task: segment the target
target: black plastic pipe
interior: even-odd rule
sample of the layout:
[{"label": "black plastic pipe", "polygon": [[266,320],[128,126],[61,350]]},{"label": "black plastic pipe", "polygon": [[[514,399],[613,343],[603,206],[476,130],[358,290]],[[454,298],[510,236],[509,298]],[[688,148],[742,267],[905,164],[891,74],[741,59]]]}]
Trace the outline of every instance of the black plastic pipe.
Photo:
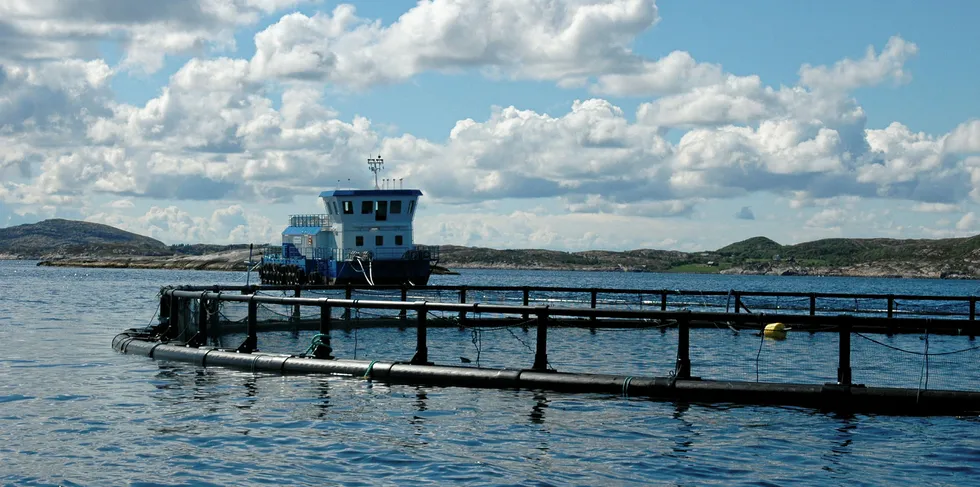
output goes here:
[{"label": "black plastic pipe", "polygon": [[836,411],[910,415],[931,415],[976,414],[980,409],[980,393],[976,392],[845,386],[833,384],[821,385],[761,383],[730,381],[689,380],[676,378],[547,372],[528,370],[475,368],[376,361],[328,360],[277,354],[255,353],[248,354],[224,350],[187,347],[151,341],[135,332],[118,334],[112,341],[113,349],[125,353],[147,356],[157,360],[181,361],[201,366],[221,366],[257,372],[291,373],[344,375],[393,383],[512,389],[552,390],[577,393],[619,394],[661,400],[802,406]]}]

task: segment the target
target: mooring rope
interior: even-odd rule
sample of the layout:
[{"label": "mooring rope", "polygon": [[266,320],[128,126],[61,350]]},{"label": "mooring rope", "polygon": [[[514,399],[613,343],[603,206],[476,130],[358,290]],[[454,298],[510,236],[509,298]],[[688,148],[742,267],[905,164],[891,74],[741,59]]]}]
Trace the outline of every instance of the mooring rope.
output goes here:
[{"label": "mooring rope", "polygon": [[366,370],[362,378],[370,380],[371,378],[371,374],[374,366],[378,361],[376,360],[372,360],[374,361],[371,361]]},{"label": "mooring rope", "polygon": [[756,375],[756,382],[758,383],[760,380],[760,361],[761,353],[765,339],[765,329],[764,320],[760,318],[760,341],[756,359],[755,363]]},{"label": "mooring rope", "polygon": [[319,346],[324,345],[323,340],[324,336],[325,337],[329,338],[327,334],[317,333],[312,337],[310,346],[302,355],[308,355],[312,353]]},{"label": "mooring rope", "polygon": [[[923,389],[928,389],[928,378],[929,370],[928,363],[929,355],[928,351],[929,347],[929,337],[928,330],[925,331],[924,344],[923,363],[922,370],[920,370],[920,378],[916,395],[916,402],[919,403],[920,394]],[[923,375],[925,380],[923,385]]]}]

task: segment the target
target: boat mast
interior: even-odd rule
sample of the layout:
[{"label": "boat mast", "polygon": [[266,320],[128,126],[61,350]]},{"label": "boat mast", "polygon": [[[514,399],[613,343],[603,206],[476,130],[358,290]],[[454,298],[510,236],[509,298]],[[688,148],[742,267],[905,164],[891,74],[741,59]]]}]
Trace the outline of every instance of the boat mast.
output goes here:
[{"label": "boat mast", "polygon": [[383,166],[384,162],[380,155],[378,155],[377,158],[368,157],[368,163],[370,170],[374,173],[375,181],[375,190],[380,189],[378,183],[378,174]]}]

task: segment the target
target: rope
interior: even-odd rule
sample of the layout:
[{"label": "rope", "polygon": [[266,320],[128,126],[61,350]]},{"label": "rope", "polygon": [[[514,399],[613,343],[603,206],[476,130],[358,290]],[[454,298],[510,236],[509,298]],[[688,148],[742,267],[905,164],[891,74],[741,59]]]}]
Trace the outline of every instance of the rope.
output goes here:
[{"label": "rope", "polygon": [[326,335],[321,333],[317,333],[312,337],[310,347],[301,355],[308,355],[312,353],[319,346],[324,345],[322,339],[328,335]]},{"label": "rope", "polygon": [[371,361],[366,370],[362,378],[365,379],[370,380],[373,367],[377,362],[377,360],[372,360],[374,361]]},{"label": "rope", "polygon": [[[929,345],[929,335],[927,330],[925,334],[925,338],[923,358],[923,365],[920,374],[919,386],[916,395],[916,402],[918,403],[922,389],[928,389],[928,375],[929,371],[928,364],[929,355],[928,351]],[[923,375],[925,380],[923,385]]]},{"label": "rope", "polygon": [[980,349],[980,345],[954,351],[933,353],[912,351],[886,344],[854,331],[854,335],[858,336],[874,343],[893,350],[915,355],[921,355],[938,356],[951,355],[970,351]]}]

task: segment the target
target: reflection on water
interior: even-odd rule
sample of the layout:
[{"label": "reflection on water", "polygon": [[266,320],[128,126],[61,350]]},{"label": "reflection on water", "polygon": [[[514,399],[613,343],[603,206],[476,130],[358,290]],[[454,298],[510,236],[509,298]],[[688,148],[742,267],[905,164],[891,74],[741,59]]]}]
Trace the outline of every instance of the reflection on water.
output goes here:
[{"label": "reflection on water", "polygon": [[[80,270],[36,267],[31,263],[0,263],[0,485],[116,485],[154,480],[160,485],[419,485],[423,484],[536,485],[852,485],[971,485],[980,474],[980,450],[975,441],[978,418],[914,418],[832,415],[800,408],[714,406],[652,401],[617,396],[408,386],[336,377],[278,376],[163,362],[113,352],[110,339],[122,328],[145,325],[156,305],[160,284],[232,282],[239,274],[180,271]],[[433,284],[574,285],[681,289],[794,288],[828,291],[941,294],[928,286],[946,286],[960,295],[964,283],[778,278],[663,276],[632,273],[464,272],[459,276],[433,276]],[[658,375],[674,368],[676,334],[670,330],[608,332],[600,330],[556,330],[549,338],[549,360],[561,370],[594,370],[598,365],[615,373]],[[720,336],[721,330],[692,331],[692,356],[698,375],[755,370],[759,338]],[[821,356],[837,344],[816,334],[764,345],[759,362],[761,375],[786,374],[804,366],[822,370]],[[340,357],[387,355],[400,358],[414,348],[414,334],[388,330],[334,333]],[[526,367],[534,355],[508,333],[486,334],[478,338],[481,364]],[[430,359],[449,364],[474,353],[471,333],[433,329],[430,336]],[[279,344],[305,351],[310,337],[285,331]],[[916,344],[897,336],[888,343],[916,350]],[[723,342],[731,354],[711,353],[711,344]],[[940,338],[930,337],[930,348],[941,349]],[[791,358],[784,364],[777,357],[787,352]],[[91,312],[97,302],[106,312]]]},{"label": "reflection on water", "polygon": [[675,402],[672,417],[678,424],[677,433],[674,438],[674,445],[672,448],[673,452],[683,454],[687,453],[690,449],[694,442],[694,438],[698,436],[697,426],[685,418],[685,415],[690,408],[689,404],[685,402]]},{"label": "reflection on water", "polygon": [[531,423],[538,424],[543,424],[545,417],[545,411],[548,407],[548,398],[542,393],[535,393],[533,397],[535,403],[529,415]]}]

